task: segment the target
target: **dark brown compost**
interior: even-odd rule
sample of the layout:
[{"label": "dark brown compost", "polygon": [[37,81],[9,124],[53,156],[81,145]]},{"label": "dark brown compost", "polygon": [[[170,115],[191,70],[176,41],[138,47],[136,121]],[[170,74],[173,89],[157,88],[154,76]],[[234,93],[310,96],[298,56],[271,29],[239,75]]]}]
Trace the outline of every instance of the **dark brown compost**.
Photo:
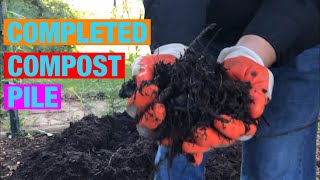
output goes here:
[{"label": "dark brown compost", "polygon": [[[194,141],[194,130],[199,127],[203,128],[208,127],[214,128],[212,123],[217,120],[218,121],[226,122],[227,121],[219,116],[225,114],[244,122],[248,131],[249,124],[257,123],[251,118],[248,105],[252,102],[250,95],[249,96],[250,83],[231,79],[227,74],[227,69],[224,68],[223,64],[217,63],[217,58],[198,47],[203,36],[213,28],[209,26],[189,47],[181,58],[177,59],[173,65],[160,63],[154,66],[155,72],[153,80],[140,84],[143,86],[150,84],[156,84],[159,88],[158,97],[153,103],[159,102],[164,104],[166,108],[166,118],[162,123],[155,131],[153,138],[156,142],[165,138],[169,138],[173,141],[170,154],[176,155],[182,152],[181,145],[184,140]],[[135,81],[131,80],[124,84],[120,93],[120,97],[127,97],[133,94],[134,90],[140,91],[142,87],[135,88]],[[140,115],[135,118],[137,123],[141,117]]]}]

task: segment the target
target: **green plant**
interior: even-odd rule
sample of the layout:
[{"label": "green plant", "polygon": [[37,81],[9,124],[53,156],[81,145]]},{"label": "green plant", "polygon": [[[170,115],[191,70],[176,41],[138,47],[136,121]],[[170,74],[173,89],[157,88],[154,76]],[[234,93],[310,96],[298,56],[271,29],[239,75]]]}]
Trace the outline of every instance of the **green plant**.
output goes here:
[{"label": "green plant", "polygon": [[34,137],[29,133],[28,133],[24,136],[28,139],[32,139]]},{"label": "green plant", "polygon": [[33,118],[29,120],[31,122],[29,126],[30,127],[34,127],[38,121],[40,117],[39,115],[37,118]]},{"label": "green plant", "polygon": [[12,18],[25,19],[26,17],[20,14],[13,11],[7,11],[7,18],[12,19]]},{"label": "green plant", "polygon": [[5,131],[9,131],[10,129],[10,122],[8,119],[2,122],[3,126],[2,127],[3,129],[1,130]]},{"label": "green plant", "polygon": [[19,111],[19,122],[20,126],[23,126],[25,123],[26,118],[29,114],[29,111],[27,110],[23,110],[25,111]]},{"label": "green plant", "polygon": [[109,114],[115,112],[122,111],[125,106],[125,100],[119,98],[118,95],[119,90],[121,86],[111,87],[110,89],[109,87],[107,91],[106,90],[105,101],[107,102],[107,106],[106,109],[102,110],[102,113],[100,113],[104,115]]}]

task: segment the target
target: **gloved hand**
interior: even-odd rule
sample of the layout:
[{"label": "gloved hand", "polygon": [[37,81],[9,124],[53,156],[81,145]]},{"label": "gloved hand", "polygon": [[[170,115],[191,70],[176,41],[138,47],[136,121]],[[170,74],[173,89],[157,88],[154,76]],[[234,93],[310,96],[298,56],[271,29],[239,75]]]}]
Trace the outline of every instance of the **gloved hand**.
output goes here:
[{"label": "gloved hand", "polygon": [[141,117],[137,125],[137,129],[140,135],[146,137],[152,136],[152,130],[156,129],[161,123],[165,119],[166,111],[164,105],[160,103],[156,103],[149,107],[154,100],[158,94],[158,87],[154,84],[148,83],[142,88],[143,82],[147,82],[153,79],[154,75],[154,65],[160,62],[167,64],[173,64],[177,58],[184,54],[185,50],[187,47],[181,44],[169,44],[160,47],[156,49],[153,55],[139,57],[134,60],[132,67],[132,74],[136,81],[137,87],[138,90],[131,96],[127,102],[127,113],[133,118],[137,116]]},{"label": "gloved hand", "polygon": [[[271,99],[273,84],[273,75],[269,69],[265,67],[262,60],[254,51],[242,46],[233,46],[235,47],[226,48],[222,50],[218,58],[218,62],[223,64],[227,71],[228,76],[233,79],[251,83],[251,88],[249,92],[253,101],[249,106],[249,108],[252,118],[259,118],[262,114],[266,105]],[[253,124],[250,125],[248,131],[246,131],[245,124],[241,121],[224,114],[219,116],[227,122],[222,122],[218,120],[213,120],[212,124],[215,129],[211,128],[199,128],[194,131],[195,143],[184,141],[182,147],[184,153],[193,155],[195,161],[193,164],[198,166],[201,162],[203,157],[203,153],[208,151],[213,148],[229,146],[238,140],[243,141],[248,140],[255,134],[257,127]]]}]

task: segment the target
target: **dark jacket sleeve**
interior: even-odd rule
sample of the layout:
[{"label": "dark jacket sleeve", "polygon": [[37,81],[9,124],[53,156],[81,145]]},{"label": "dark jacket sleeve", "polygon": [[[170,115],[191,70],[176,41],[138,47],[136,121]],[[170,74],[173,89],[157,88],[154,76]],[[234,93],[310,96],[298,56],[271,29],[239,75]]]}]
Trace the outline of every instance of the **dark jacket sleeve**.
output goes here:
[{"label": "dark jacket sleeve", "polygon": [[260,36],[269,42],[274,48],[276,52],[278,65],[285,64],[304,50],[312,47],[315,45],[320,43],[320,0],[265,0],[257,11],[253,19],[246,28],[243,35],[252,34]]}]

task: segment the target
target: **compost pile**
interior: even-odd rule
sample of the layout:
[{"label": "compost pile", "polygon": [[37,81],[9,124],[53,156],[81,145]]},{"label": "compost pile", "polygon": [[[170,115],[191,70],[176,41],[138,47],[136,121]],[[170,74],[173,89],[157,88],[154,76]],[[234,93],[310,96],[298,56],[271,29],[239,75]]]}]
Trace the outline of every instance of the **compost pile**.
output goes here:
[{"label": "compost pile", "polygon": [[[105,117],[99,118],[93,115],[86,116],[66,129],[61,135],[54,136],[47,140],[44,145],[34,150],[25,150],[21,159],[18,159],[21,163],[12,176],[5,179],[20,180],[46,180],[50,179],[59,180],[98,180],[102,179],[129,180],[135,179],[140,180],[152,179],[156,168],[153,163],[156,152],[157,145],[153,142],[139,136],[135,126],[135,121],[125,113],[117,113]],[[222,149],[216,149],[210,154],[206,168],[206,178],[215,180],[232,179],[239,179],[240,166],[241,160],[241,145],[238,144],[234,146]]]},{"label": "compost pile", "polygon": [[157,145],[145,139],[140,139],[135,127],[133,120],[125,113],[115,114],[101,118],[91,115],[85,117],[78,122],[71,124],[69,128],[65,130],[62,134],[55,137],[42,149],[25,154],[23,159],[21,160],[22,164],[13,175],[11,179],[56,179],[54,180],[63,179],[130,179],[147,179],[152,176],[153,164],[156,149]]},{"label": "compost pile", "polygon": [[[177,59],[173,65],[161,63],[154,65],[155,76],[153,80],[147,82],[143,82],[140,87],[134,89],[140,91],[144,85],[153,84],[159,86],[158,98],[152,103],[163,103],[166,108],[166,118],[162,123],[155,131],[152,138],[156,141],[160,141],[164,138],[172,139],[171,154],[176,155],[182,152],[182,141],[187,140],[194,143],[194,132],[197,127],[203,128],[208,127],[215,128],[212,126],[214,120],[225,122],[227,121],[219,116],[225,114],[237,119],[242,120],[246,126],[246,130],[249,130],[249,125],[257,122],[251,118],[248,105],[252,102],[249,92],[250,87],[249,83],[230,79],[227,74],[223,64],[217,63],[217,59],[209,53],[205,53],[205,51],[199,51],[199,47],[194,47],[199,45],[199,39],[206,32],[203,32],[189,47],[181,58]],[[132,80],[124,85],[120,95],[122,97],[128,97],[129,94],[123,92],[134,92],[132,89],[136,81]],[[135,121],[138,122],[141,117],[137,116]]]}]

